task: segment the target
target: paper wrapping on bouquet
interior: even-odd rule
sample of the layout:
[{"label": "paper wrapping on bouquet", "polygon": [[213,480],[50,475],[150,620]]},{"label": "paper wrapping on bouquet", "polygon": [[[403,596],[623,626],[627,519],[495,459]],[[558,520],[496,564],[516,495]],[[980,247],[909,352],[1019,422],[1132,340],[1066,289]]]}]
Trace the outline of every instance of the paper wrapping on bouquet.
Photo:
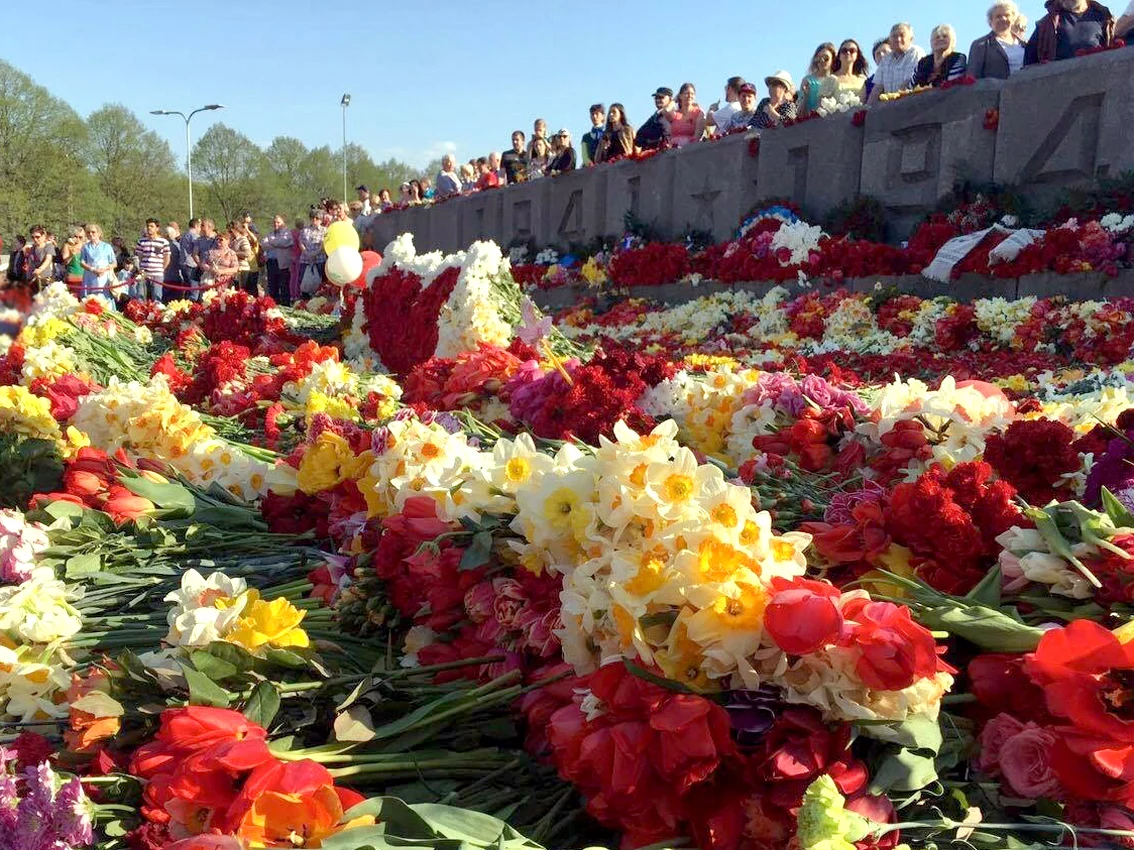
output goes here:
[{"label": "paper wrapping on bouquet", "polygon": [[1002,242],[989,252],[989,266],[999,263],[1014,261],[1022,249],[1033,243],[1045,235],[1046,231],[1031,229],[1021,229],[1013,232]]},{"label": "paper wrapping on bouquet", "polygon": [[949,282],[952,270],[983,242],[985,238],[994,233],[1010,233],[1008,229],[997,224],[989,228],[951,239],[941,247],[931,263],[922,271],[922,275],[928,279],[940,282]]}]

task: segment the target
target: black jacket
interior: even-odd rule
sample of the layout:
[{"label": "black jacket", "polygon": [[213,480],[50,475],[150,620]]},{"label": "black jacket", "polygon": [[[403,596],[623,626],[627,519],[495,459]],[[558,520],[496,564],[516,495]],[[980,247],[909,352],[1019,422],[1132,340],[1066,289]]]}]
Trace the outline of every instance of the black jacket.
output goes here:
[{"label": "black jacket", "polygon": [[661,147],[668,137],[669,131],[667,123],[663,121],[659,113],[655,112],[639,129],[634,141],[638,148],[645,150],[652,150]]},{"label": "black jacket", "polygon": [[1010,67],[1006,52],[994,33],[990,33],[972,42],[968,56],[968,73],[975,78],[980,79],[988,78],[1001,79],[1007,79],[1010,74]]}]

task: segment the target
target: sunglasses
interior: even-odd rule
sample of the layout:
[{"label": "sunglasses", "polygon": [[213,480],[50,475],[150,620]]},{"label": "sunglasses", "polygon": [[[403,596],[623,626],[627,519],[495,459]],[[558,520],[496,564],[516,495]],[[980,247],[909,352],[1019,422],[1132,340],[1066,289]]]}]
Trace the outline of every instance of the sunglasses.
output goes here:
[{"label": "sunglasses", "polygon": [[840,53],[851,54],[856,54],[860,51],[853,47],[844,47],[840,49]]}]

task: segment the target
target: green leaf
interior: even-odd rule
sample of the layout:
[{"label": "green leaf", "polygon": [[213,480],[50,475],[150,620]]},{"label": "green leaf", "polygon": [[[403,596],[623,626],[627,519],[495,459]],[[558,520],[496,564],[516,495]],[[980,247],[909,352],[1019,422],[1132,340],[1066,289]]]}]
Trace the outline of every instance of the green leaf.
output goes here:
[{"label": "green leaf", "polygon": [[243,711],[244,716],[265,729],[269,727],[278,712],[281,702],[280,696],[274,685],[267,681],[262,681],[256,687],[246,701]]},{"label": "green leaf", "polygon": [[659,676],[628,660],[624,660],[624,664],[628,671],[636,677],[644,680],[670,691],[686,694],[697,694],[703,696],[708,696],[678,682]]},{"label": "green leaf", "polygon": [[470,546],[463,553],[459,566],[459,571],[469,571],[485,565],[490,562],[493,542],[492,532],[482,531],[474,535]]},{"label": "green leaf", "polygon": [[1134,516],[1115,496],[1110,489],[1103,487],[1101,495],[1103,508],[1105,512],[1115,525],[1120,528],[1129,528],[1134,527]]},{"label": "green leaf", "polygon": [[366,707],[360,704],[356,704],[341,712],[336,718],[333,725],[336,741],[347,743],[360,743],[373,740],[375,736],[372,717]]},{"label": "green leaf", "polygon": [[305,669],[308,665],[308,661],[302,656],[289,650],[274,648],[268,648],[265,652],[265,659],[273,664],[291,669]]},{"label": "green leaf", "polygon": [[[401,800],[393,797],[375,797],[358,804],[345,813],[344,821],[366,816],[372,816],[388,829],[390,833],[406,839],[428,839],[435,838],[436,834],[427,821],[411,807]],[[324,847],[328,846],[325,838]]]},{"label": "green leaf", "polygon": [[230,664],[239,671],[244,672],[252,670],[256,660],[254,656],[242,647],[226,641],[214,641],[204,650],[209,654]]},{"label": "green leaf", "polygon": [[998,565],[989,570],[985,577],[963,598],[995,609],[1000,606],[1002,597],[1002,571]]},{"label": "green leaf", "polygon": [[235,675],[239,672],[235,666],[205,651],[197,650],[190,653],[189,659],[195,668],[214,682],[222,681]]},{"label": "green leaf", "polygon": [[891,790],[903,792],[919,790],[938,780],[937,773],[933,756],[918,753],[908,749],[903,750],[886,758],[875,772],[870,790],[876,794],[884,794]]},{"label": "green leaf", "polygon": [[940,723],[920,715],[912,717],[901,723],[878,723],[862,722],[854,724],[868,737],[895,744],[902,747],[917,750],[935,755],[939,752],[943,743],[943,738]]},{"label": "green leaf", "polygon": [[55,520],[66,518],[70,518],[74,519],[81,518],[86,510],[84,507],[69,502],[61,501],[55,501],[46,506],[42,510]]},{"label": "green leaf", "polygon": [[185,487],[172,481],[161,483],[153,481],[140,475],[128,476],[124,474],[121,478],[122,484],[133,493],[152,502],[159,508],[173,511],[185,517],[192,516],[197,503],[193,493]]},{"label": "green leaf", "polygon": [[[469,810],[444,805],[428,804],[415,804],[410,808],[427,822],[431,828],[445,838],[456,839],[483,847],[487,847],[497,843],[502,836],[511,831],[505,822],[489,815]],[[520,843],[512,844],[516,833],[507,836],[510,846],[540,848],[538,844],[522,838]]]},{"label": "green leaf", "polygon": [[66,579],[74,579],[100,572],[102,568],[101,556],[96,553],[87,553],[70,557],[66,559],[65,574]]},{"label": "green leaf", "polygon": [[182,670],[188,685],[190,703],[194,705],[203,705],[224,708],[229,707],[229,698],[225,691],[205,675],[187,664],[182,664]]}]

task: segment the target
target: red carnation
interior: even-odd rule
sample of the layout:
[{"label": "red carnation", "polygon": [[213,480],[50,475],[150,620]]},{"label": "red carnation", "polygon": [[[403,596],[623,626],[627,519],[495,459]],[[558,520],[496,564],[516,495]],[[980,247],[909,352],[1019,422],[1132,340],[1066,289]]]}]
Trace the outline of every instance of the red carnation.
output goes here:
[{"label": "red carnation", "polygon": [[1055,420],[1036,419],[1012,422],[1002,435],[993,434],[987,439],[984,459],[1031,504],[1042,506],[1053,500],[1063,500],[1073,493],[1066,475],[1078,471],[1081,464],[1078,452],[1075,447],[1076,435],[1067,425]]}]

